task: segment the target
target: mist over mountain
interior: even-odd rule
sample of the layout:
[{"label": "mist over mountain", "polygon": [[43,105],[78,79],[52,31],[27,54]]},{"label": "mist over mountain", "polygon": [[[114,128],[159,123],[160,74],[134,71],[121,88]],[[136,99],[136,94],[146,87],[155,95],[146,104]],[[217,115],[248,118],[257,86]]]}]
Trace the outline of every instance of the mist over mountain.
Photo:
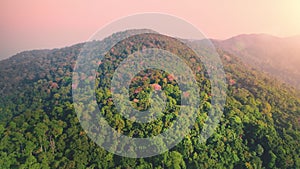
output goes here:
[{"label": "mist over mountain", "polygon": [[[296,88],[300,89],[300,36],[295,36],[282,38],[266,34],[241,34],[225,40],[219,40],[213,39],[211,40],[216,47],[228,52],[229,53],[236,56],[242,60],[246,64],[250,65],[255,68],[259,70],[269,74],[285,83],[292,85]],[[201,40],[193,40],[194,43],[201,43]],[[154,32],[153,30],[139,30],[141,31]],[[21,53],[16,55],[25,54],[22,51]]]},{"label": "mist over mountain", "polygon": [[239,57],[244,63],[248,64],[281,80],[299,89],[300,89],[300,36],[296,36],[285,38],[281,38],[265,34],[242,34],[244,35],[239,35],[226,40],[221,41],[215,40],[213,42],[217,47],[221,48],[226,51]]}]

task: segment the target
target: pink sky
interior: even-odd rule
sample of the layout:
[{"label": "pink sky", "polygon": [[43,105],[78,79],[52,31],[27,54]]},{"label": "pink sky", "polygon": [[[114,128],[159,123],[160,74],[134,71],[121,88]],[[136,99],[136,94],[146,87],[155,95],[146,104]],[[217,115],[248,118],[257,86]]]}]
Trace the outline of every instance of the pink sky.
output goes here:
[{"label": "pink sky", "polygon": [[129,15],[146,12],[160,12],[177,16],[186,20],[198,28],[205,35],[210,38],[225,39],[239,34],[248,33],[265,33],[281,37],[299,35],[300,33],[300,0],[294,0],[285,1],[275,0],[253,0],[249,1],[229,0],[226,1],[222,0],[203,1],[197,0],[155,0],[148,1],[144,0],[111,0],[107,1],[93,0],[1,0],[0,5],[0,58],[7,57],[24,50],[61,47],[67,46],[88,40],[97,30],[114,20]]}]

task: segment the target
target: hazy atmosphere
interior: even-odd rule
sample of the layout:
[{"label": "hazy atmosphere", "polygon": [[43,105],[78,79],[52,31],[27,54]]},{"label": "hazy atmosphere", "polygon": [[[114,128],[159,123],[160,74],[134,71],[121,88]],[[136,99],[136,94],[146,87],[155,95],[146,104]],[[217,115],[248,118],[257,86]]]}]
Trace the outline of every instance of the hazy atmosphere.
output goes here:
[{"label": "hazy atmosphere", "polygon": [[171,0],[161,1],[156,0],[152,1],[140,1],[136,0],[128,1],[119,1],[115,0],[107,1],[100,1],[92,0],[87,2],[82,0],[77,0],[73,1],[69,0],[62,1],[52,0],[46,0],[42,1],[30,0],[19,1],[13,0],[5,0],[0,2],[0,8],[1,12],[0,19],[0,59],[6,58],[24,50],[62,47],[86,41],[90,37],[99,29],[112,21],[128,15],[137,13],[152,12],[167,13],[184,19],[194,25],[208,37],[216,39],[226,39],[239,34],[258,33],[264,33],[282,37],[300,35],[300,11],[299,13],[300,2],[296,0],[284,1],[274,1],[270,0],[262,1],[257,0],[245,2],[235,0],[223,1],[199,1],[195,0],[187,1],[179,1],[175,3]]},{"label": "hazy atmosphere", "polygon": [[157,0],[149,1],[133,0],[129,1],[113,0],[108,1],[90,0],[50,0],[1,0],[0,6],[0,169],[20,168],[45,169],[55,168],[60,169],[207,169],[223,168],[228,169],[300,169],[300,6],[300,0],[278,1],[280,0],[248,1],[229,0],[225,1],[207,1],[189,0],[185,1]]}]

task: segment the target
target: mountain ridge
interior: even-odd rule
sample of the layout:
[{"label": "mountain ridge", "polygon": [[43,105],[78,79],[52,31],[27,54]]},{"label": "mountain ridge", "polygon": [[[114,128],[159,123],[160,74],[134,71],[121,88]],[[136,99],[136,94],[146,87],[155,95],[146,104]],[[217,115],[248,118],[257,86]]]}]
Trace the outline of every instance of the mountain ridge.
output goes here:
[{"label": "mountain ridge", "polygon": [[300,39],[298,36],[286,38],[281,38],[269,35],[263,34],[248,34],[246,35],[241,35],[237,36],[221,41],[213,41],[214,45],[226,51],[239,57],[243,62],[252,66],[256,68],[261,71],[265,72],[299,89],[300,89],[300,67],[298,66],[300,63],[300,51],[299,47],[300,43]]}]

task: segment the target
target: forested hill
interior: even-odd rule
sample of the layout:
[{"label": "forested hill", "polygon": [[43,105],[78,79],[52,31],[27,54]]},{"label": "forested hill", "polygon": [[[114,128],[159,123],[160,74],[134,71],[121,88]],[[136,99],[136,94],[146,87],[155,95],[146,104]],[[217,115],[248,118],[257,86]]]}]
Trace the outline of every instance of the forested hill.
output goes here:
[{"label": "forested hill", "polygon": [[[155,135],[167,129],[176,118],[177,108],[181,92],[177,83],[168,72],[152,69],[141,72],[133,80],[129,92],[133,107],[140,110],[149,108],[149,94],[151,90],[155,90],[154,84],[165,91],[170,112],[165,112],[162,117],[150,124],[137,125],[130,119],[125,119],[117,112],[111,99],[111,91],[105,87],[110,80],[113,70],[123,60],[125,56],[138,50],[151,47],[172,51],[183,59],[190,61],[192,66],[197,70],[197,80],[201,85],[201,105],[198,112],[198,117],[191,132],[176,146],[167,152],[154,157],[137,159],[121,157],[110,153],[95,144],[87,135],[79,123],[72,100],[72,75],[77,57],[84,44],[80,44],[60,49],[23,52],[6,60],[0,61],[0,120],[0,168],[145,168],[286,168],[300,168],[300,104],[299,91],[272,78],[242,63],[238,57],[219,49],[219,53],[223,62],[228,84],[227,99],[223,116],[215,133],[204,143],[199,143],[199,136],[208,112],[211,107],[210,83],[206,75],[206,71],[200,61],[192,57],[193,53],[188,50],[180,51],[184,48],[173,38],[147,32],[148,33],[131,37],[112,48],[100,65],[96,80],[98,85],[96,91],[97,101],[101,111],[105,116],[110,125],[123,134],[136,137],[143,137]],[[84,75],[78,77],[83,81],[89,79]],[[129,32],[123,32],[113,36],[120,36]],[[99,45],[102,43],[95,40],[94,45]],[[91,118],[85,116],[81,118]]]}]

